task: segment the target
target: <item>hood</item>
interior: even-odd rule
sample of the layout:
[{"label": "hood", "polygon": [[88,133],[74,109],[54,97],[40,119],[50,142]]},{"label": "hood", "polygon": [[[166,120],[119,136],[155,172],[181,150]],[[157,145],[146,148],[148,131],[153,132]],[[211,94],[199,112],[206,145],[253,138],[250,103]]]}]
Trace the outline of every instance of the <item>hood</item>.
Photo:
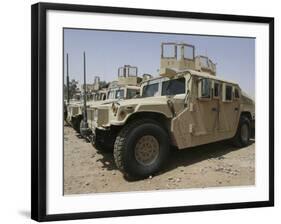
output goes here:
[{"label": "hood", "polygon": [[156,96],[152,97],[138,98],[123,100],[115,101],[118,106],[136,105],[152,105],[167,104],[168,97],[166,96],[161,96],[155,97]]},{"label": "hood", "polygon": [[99,101],[93,101],[89,103],[87,103],[87,107],[88,106],[92,108],[94,108],[98,107],[102,105],[110,105],[114,102],[119,101],[116,99],[107,99],[109,100]]},{"label": "hood", "polygon": [[[116,101],[114,102],[115,106],[114,107],[118,108],[118,113],[120,113],[120,111],[126,111],[128,115],[137,112],[152,112],[164,114],[167,118],[172,116],[171,110],[168,106],[167,101],[170,98],[166,96],[160,96],[158,97],[153,97],[139,98],[123,100]],[[112,111],[113,107],[112,103],[104,104],[99,106],[98,109],[102,111],[106,111],[107,110]]]}]

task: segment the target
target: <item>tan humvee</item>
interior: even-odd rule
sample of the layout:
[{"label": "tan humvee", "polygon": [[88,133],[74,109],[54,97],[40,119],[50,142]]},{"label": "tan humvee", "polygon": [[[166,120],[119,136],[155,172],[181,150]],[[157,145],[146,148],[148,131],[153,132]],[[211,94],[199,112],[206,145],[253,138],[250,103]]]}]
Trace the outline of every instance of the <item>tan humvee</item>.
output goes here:
[{"label": "tan humvee", "polygon": [[80,122],[81,122],[82,107],[83,103],[82,98],[84,98],[80,96],[79,100],[72,100],[68,103],[70,104],[65,104],[65,121],[70,125],[77,131],[79,131]]},{"label": "tan humvee", "polygon": [[[88,108],[88,122],[92,131],[91,139],[98,150],[114,149],[114,157],[117,167],[125,173],[133,176],[146,177],[158,171],[168,158],[170,144],[181,149],[232,138],[237,145],[244,146],[249,143],[251,128],[255,118],[255,108],[254,101],[244,94],[237,83],[221,79],[216,76],[216,66],[209,58],[201,56],[194,57],[194,46],[183,44],[167,43],[174,48],[174,55],[166,56],[164,50],[165,44],[162,45],[160,77],[151,79],[142,83],[141,90],[141,98],[119,101],[109,104]],[[190,50],[189,55],[185,55],[186,47]]]},{"label": "tan humvee", "polygon": [[[118,68],[118,80],[111,82],[108,89],[102,89],[97,91],[93,93],[92,100],[87,101],[87,107],[97,106],[103,104],[111,103],[117,100],[124,99],[130,99],[134,97],[140,93],[140,87],[138,86],[141,80],[141,79],[137,74],[137,67],[128,65]],[[81,122],[83,118],[83,110],[84,104],[82,100],[78,101],[75,101],[66,106],[67,113],[66,117],[66,121],[73,126],[73,127],[77,132],[81,132]],[[99,80],[100,80],[98,76],[95,76],[95,81],[93,85],[95,88],[99,88]]]}]

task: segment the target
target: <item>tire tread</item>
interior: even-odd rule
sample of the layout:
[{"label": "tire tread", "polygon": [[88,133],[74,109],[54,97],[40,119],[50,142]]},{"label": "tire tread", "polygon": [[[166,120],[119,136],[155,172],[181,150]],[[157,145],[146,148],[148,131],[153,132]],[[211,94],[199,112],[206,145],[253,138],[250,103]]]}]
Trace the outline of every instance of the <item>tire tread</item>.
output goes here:
[{"label": "tire tread", "polygon": [[122,128],[122,129],[117,136],[114,145],[114,159],[117,167],[123,172],[125,172],[124,166],[124,162],[122,158],[123,158],[122,154],[124,150],[124,148],[126,141],[126,137],[130,131],[132,129],[145,122],[147,122],[147,119],[141,119],[132,122]]},{"label": "tire tread", "polygon": [[237,130],[235,135],[233,139],[232,140],[234,146],[240,147],[247,146],[241,142],[240,131],[242,124],[246,122],[248,124],[249,130],[249,136],[251,136],[250,123],[250,121],[248,117],[242,115],[240,118]]}]

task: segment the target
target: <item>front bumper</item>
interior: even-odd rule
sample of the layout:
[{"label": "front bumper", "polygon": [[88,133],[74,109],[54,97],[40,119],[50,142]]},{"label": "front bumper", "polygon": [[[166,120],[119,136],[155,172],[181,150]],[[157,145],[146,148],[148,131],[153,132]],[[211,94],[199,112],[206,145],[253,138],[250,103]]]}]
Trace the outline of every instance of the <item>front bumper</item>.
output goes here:
[{"label": "front bumper", "polygon": [[115,132],[109,128],[110,129],[101,129],[97,128],[93,131],[89,137],[90,142],[91,141],[94,146],[98,145],[107,148],[113,148],[114,143],[116,138],[116,132]]}]

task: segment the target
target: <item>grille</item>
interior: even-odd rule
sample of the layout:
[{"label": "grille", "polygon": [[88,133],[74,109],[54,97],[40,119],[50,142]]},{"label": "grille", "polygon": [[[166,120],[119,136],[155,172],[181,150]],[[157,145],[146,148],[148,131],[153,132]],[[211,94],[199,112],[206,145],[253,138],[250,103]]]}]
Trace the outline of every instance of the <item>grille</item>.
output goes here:
[{"label": "grille", "polygon": [[109,119],[108,113],[108,109],[99,109],[98,112],[98,121],[97,119],[98,126],[101,126],[108,123],[108,117]]},{"label": "grille", "polygon": [[78,114],[79,112],[79,108],[77,107],[72,107],[71,112],[72,110],[72,116],[74,116]]}]

